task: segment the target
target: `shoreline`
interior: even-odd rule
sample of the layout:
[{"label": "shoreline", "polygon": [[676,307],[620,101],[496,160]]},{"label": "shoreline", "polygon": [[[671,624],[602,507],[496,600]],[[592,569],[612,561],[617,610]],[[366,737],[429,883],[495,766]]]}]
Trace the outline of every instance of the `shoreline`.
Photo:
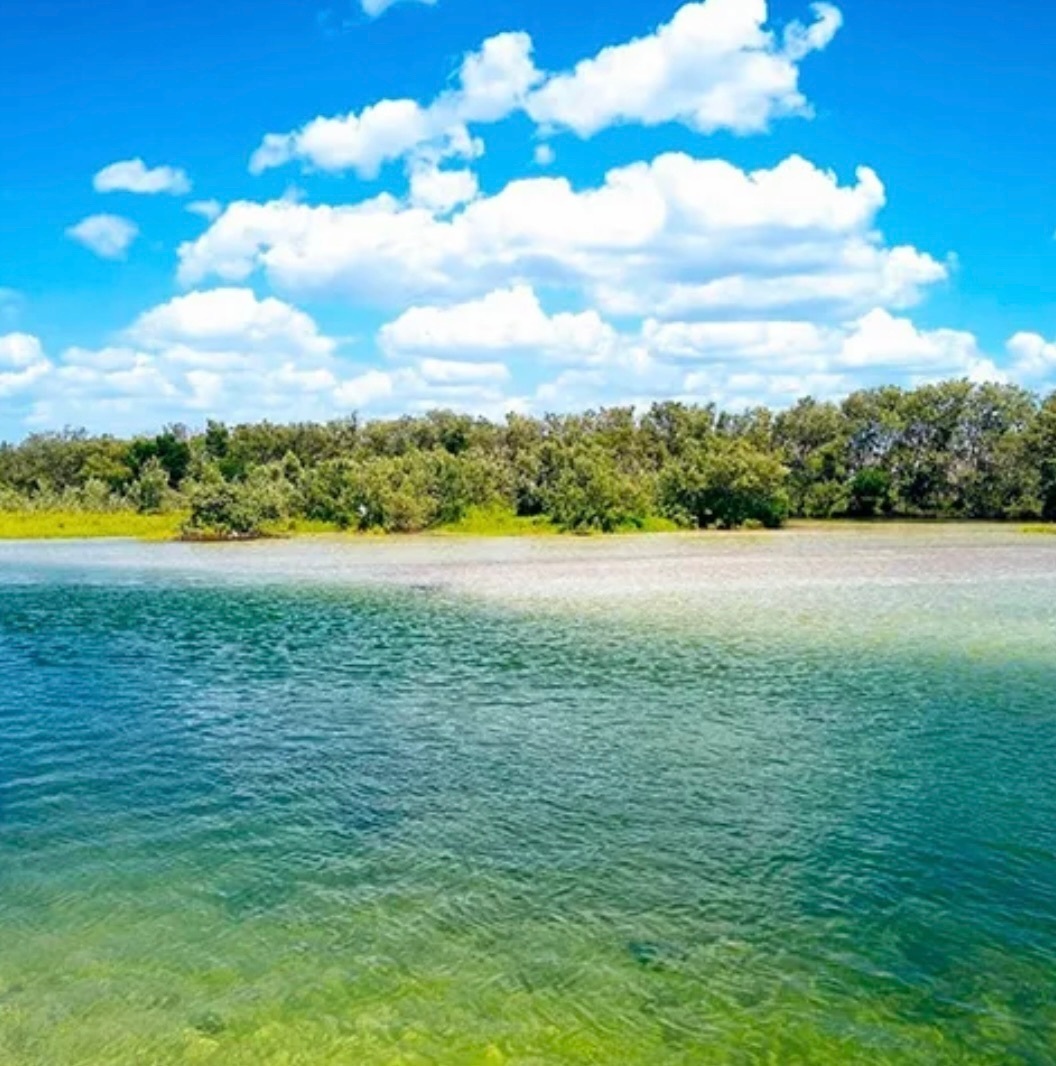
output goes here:
[{"label": "shoreline", "polygon": [[900,517],[872,519],[792,519],[781,529],[694,530],[678,528],[674,523],[658,520],[608,533],[598,531],[586,533],[564,531],[546,520],[508,515],[470,515],[463,521],[413,533],[349,530],[327,523],[302,521],[285,528],[266,530],[262,536],[242,538],[213,537],[206,535],[180,535],[187,513],[141,514],[133,512],[26,512],[0,512],[0,542],[71,540],[135,540],[140,542],[218,544],[271,540],[337,539],[360,542],[369,540],[541,538],[606,539],[613,537],[673,535],[697,536],[704,534],[724,537],[749,534],[824,533],[843,531],[902,531],[941,528],[984,528],[1012,531],[1028,536],[1056,535],[1056,523],[979,520],[950,518]]}]

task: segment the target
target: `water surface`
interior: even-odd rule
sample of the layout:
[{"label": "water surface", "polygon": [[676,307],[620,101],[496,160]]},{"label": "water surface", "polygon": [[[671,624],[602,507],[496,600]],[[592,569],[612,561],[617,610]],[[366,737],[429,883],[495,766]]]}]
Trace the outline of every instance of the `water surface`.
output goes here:
[{"label": "water surface", "polygon": [[316,1063],[1051,1063],[1056,1047],[1056,540],[989,527],[899,527],[771,535],[493,541],[303,541],[223,547],[120,543],[0,544],[0,1063],[21,1064]]}]

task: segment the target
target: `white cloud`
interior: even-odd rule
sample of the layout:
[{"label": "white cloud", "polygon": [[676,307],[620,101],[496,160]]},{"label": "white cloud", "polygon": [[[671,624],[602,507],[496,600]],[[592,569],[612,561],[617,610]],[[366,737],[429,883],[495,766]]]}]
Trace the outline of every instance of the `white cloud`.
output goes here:
[{"label": "white cloud", "polygon": [[861,167],[853,184],[841,185],[835,176],[794,155],[773,168],[748,173],[724,161],[669,154],[610,171],[599,187],[577,190],[565,179],[542,176],[514,181],[493,196],[479,196],[446,218],[385,195],[347,206],[238,202],[230,205],[204,234],[180,247],[180,278],[191,285],[211,276],[239,282],[259,271],[285,292],[332,294],[380,306],[472,299],[496,289],[522,284],[565,288],[572,297],[611,314],[681,318],[750,312],[755,318],[810,307],[815,315],[846,318],[880,305],[905,308],[919,299],[924,289],[948,276],[946,266],[912,247],[886,247],[875,223],[886,196],[876,173]]},{"label": "white cloud", "polygon": [[448,355],[485,356],[501,353],[507,355],[528,355],[573,362],[590,361],[607,358],[618,343],[616,331],[604,322],[596,312],[546,314],[533,290],[525,285],[490,293],[480,299],[446,307],[412,307],[381,329],[378,344],[391,358],[440,353]]},{"label": "white cloud", "polygon": [[365,178],[374,178],[384,164],[410,156],[412,163],[435,164],[446,158],[473,159],[481,153],[482,145],[469,133],[468,122],[496,122],[520,105],[539,77],[531,58],[532,42],[524,33],[504,33],[485,40],[478,51],[464,55],[456,87],[442,92],[426,107],[411,99],[386,99],[341,116],[315,118],[296,131],[267,134],[249,162],[253,174],[297,160],[312,168],[331,172],[350,170]]},{"label": "white cloud", "polygon": [[[364,178],[374,178],[385,163],[423,154],[429,159],[472,158],[484,149],[468,128],[473,124],[496,123],[522,110],[546,130],[568,129],[585,138],[613,125],[679,123],[703,134],[725,129],[743,134],[764,131],[775,117],[810,114],[810,106],[798,88],[800,60],[829,44],[843,18],[831,4],[815,4],[812,24],[791,23],[780,40],[764,28],[768,18],[766,0],[701,0],[683,5],[669,22],[650,35],[604,49],[567,72],[546,75],[534,65],[532,37],[520,31],[495,35],[463,58],[455,88],[443,91],[427,106],[410,99],[384,99],[341,116],[318,116],[295,131],[267,134],[249,162],[253,174],[294,161],[322,171],[352,170]],[[544,146],[537,151],[537,162],[545,166],[552,158]],[[373,0],[382,11],[386,0]]]},{"label": "white cloud", "polygon": [[510,372],[502,362],[478,363],[430,357],[387,370],[352,364],[338,355],[338,342],[322,333],[310,315],[273,297],[259,298],[248,289],[228,288],[189,293],[146,311],[110,343],[97,348],[71,347],[49,362],[37,338],[23,333],[0,336],[0,396],[18,399],[7,408],[28,426],[83,425],[106,432],[140,432],[175,419],[197,424],[212,416],[236,421],[268,419],[283,421],[330,418],[357,408],[381,414],[450,406],[498,416],[509,401],[504,391]]},{"label": "white cloud", "polygon": [[[390,8],[401,0],[360,0],[362,9],[366,15],[372,18],[376,18],[383,14]],[[428,6],[433,6],[438,0],[413,0]]]},{"label": "white cloud", "polygon": [[983,352],[973,334],[951,329],[926,330],[883,309],[874,309],[848,322],[819,323],[808,319],[676,321],[647,320],[621,332],[594,312],[547,314],[530,288],[499,290],[481,299],[451,306],[412,308],[381,329],[378,346],[391,358],[405,360],[454,359],[469,367],[474,359],[489,359],[488,366],[541,367],[559,360],[570,367],[540,386],[529,404],[537,409],[566,409],[610,403],[645,403],[664,398],[717,402],[735,408],[759,402],[782,407],[807,394],[836,397],[861,386],[889,383],[916,384],[963,376],[975,381],[1007,381],[1007,375]]},{"label": "white cloud", "polygon": [[422,207],[434,214],[447,214],[455,208],[476,198],[479,192],[479,185],[475,174],[468,170],[442,170],[434,166],[425,165],[415,168],[410,175],[410,202],[413,206]]},{"label": "white cloud", "polygon": [[682,6],[671,21],[649,36],[602,50],[597,56],[581,61],[571,72],[552,77],[528,100],[527,113],[540,125],[570,129],[585,138],[615,124],[633,122],[649,126],[676,121],[704,134],[725,128],[741,134],[763,131],[775,117],[809,113],[808,103],[798,88],[798,62],[810,52],[826,47],[842,22],[838,9],[826,4],[814,5],[816,21],[809,27],[792,24],[781,45],[763,28],[767,20],[766,0],[707,0]]},{"label": "white cloud", "polygon": [[533,156],[535,162],[538,166],[545,167],[551,166],[556,161],[556,154],[552,146],[546,143],[542,143],[536,146]]},{"label": "white cloud", "polygon": [[342,363],[335,358],[336,342],[322,334],[309,315],[275,298],[258,299],[250,290],[227,288],[186,294],[145,312],[111,344],[95,349],[71,347],[51,367],[46,388],[34,393],[28,421],[34,425],[88,424],[109,431],[140,431],[173,419],[200,422],[212,416],[240,419],[272,418],[282,420],[331,417],[338,408],[333,395],[342,378]]},{"label": "white cloud", "polygon": [[848,323],[822,324],[808,320],[673,322],[647,320],[642,328],[643,342],[655,358],[716,367],[739,368],[742,373],[820,376],[847,384],[853,375],[857,380],[909,378],[915,381],[966,376],[984,380],[999,380],[1003,376],[981,350],[972,333],[949,329],[921,330],[910,320],[877,308]]},{"label": "white cloud", "polygon": [[462,122],[492,123],[505,118],[522,105],[532,89],[544,77],[531,59],[534,47],[530,36],[522,32],[507,32],[488,38],[477,52],[465,55],[460,72],[460,90],[440,97],[438,103],[453,107]]},{"label": "white cloud", "polygon": [[486,40],[479,50],[463,57],[456,88],[444,91],[427,107],[411,99],[386,99],[341,116],[315,118],[295,132],[267,134],[249,162],[253,174],[297,160],[312,168],[331,172],[350,170],[365,178],[374,178],[384,164],[409,156],[413,164],[435,164],[446,158],[473,159],[482,152],[482,144],[470,135],[467,122],[495,122],[517,106],[538,76],[531,58],[531,39],[524,33],[504,33]]},{"label": "white cloud", "polygon": [[19,370],[31,366],[44,360],[44,354],[39,339],[34,336],[23,333],[10,333],[0,337],[0,367]]},{"label": "white cloud", "polygon": [[479,362],[428,358],[422,360],[416,367],[424,380],[432,384],[445,385],[472,383],[502,383],[510,379],[510,371],[506,364],[501,362]]},{"label": "white cloud", "polygon": [[166,193],[174,195],[184,195],[190,192],[192,185],[184,170],[165,165],[149,169],[141,158],[112,163],[94,175],[93,183],[95,190],[102,193],[124,191],[139,194],[153,194]]},{"label": "white cloud", "polygon": [[362,177],[375,178],[383,163],[400,158],[413,148],[445,132],[432,129],[430,114],[412,99],[382,101],[361,111],[337,118],[315,118],[298,132],[284,134],[268,134],[251,159],[250,172],[259,173],[297,158],[302,158],[318,169],[332,171],[355,169]]},{"label": "white cloud", "polygon": [[374,369],[365,372],[341,383],[335,392],[338,402],[350,409],[359,409],[373,405],[378,401],[390,398],[395,393],[399,377],[395,374]]},{"label": "white cloud", "polygon": [[[532,290],[517,287],[451,307],[411,309],[384,328],[378,342],[391,361],[387,366],[354,365],[337,356],[337,347],[305,312],[274,298],[259,298],[246,289],[222,289],[191,293],[145,312],[110,345],[94,349],[72,347],[51,363],[36,338],[23,333],[0,336],[0,396],[11,398],[8,411],[25,412],[28,426],[79,424],[110,431],[139,431],[176,418],[199,424],[208,416],[239,420],[326,418],[355,409],[377,417],[447,406],[500,419],[508,410],[567,410],[609,404],[645,405],[660,399],[718,403],[732,410],[763,402],[780,408],[807,394],[834,399],[862,386],[890,383],[909,385],[955,377],[1001,381],[1007,376],[985,355],[972,334],[950,329],[924,330],[906,318],[878,308],[844,323],[786,320],[670,322],[653,319],[619,330],[592,311],[547,313]],[[1056,346],[1022,333],[1008,343],[1010,354],[1040,354],[1048,366],[1056,365]],[[555,360],[567,365],[526,395],[523,371],[552,366]]]},{"label": "white cloud", "polygon": [[186,210],[210,222],[214,221],[222,213],[223,207],[219,200],[213,199],[194,201],[186,205]]},{"label": "white cloud", "polygon": [[838,359],[838,365],[854,369],[877,367],[906,369],[916,373],[945,375],[976,372],[983,360],[976,338],[970,333],[948,329],[920,330],[908,319],[893,316],[886,311],[877,308],[857,321],[842,343]]},{"label": "white cloud", "polygon": [[482,373],[480,364],[459,364],[453,361],[431,360],[417,366],[403,367],[386,371],[371,369],[342,382],[335,391],[334,398],[342,410],[367,411],[378,416],[423,411],[439,408],[450,408],[494,418],[502,418],[508,411],[521,408],[521,402],[507,394],[502,387],[506,376],[495,366],[485,365]]},{"label": "white cloud", "polygon": [[1006,348],[1013,360],[1012,369],[1017,377],[1030,382],[1046,381],[1056,377],[1056,341],[1050,342],[1039,334],[1030,332],[1017,332],[1008,340]]},{"label": "white cloud", "polygon": [[258,299],[251,290],[241,288],[221,288],[182,295],[141,315],[126,333],[129,340],[150,350],[163,350],[183,345],[218,350],[245,348],[257,354],[276,353],[292,356],[330,356],[336,347],[334,341],[322,335],[313,319],[303,312],[273,297]]},{"label": "white cloud", "polygon": [[250,160],[250,172],[257,173],[298,159],[308,167],[326,171],[354,170],[360,177],[374,178],[384,164],[408,157],[415,161],[435,164],[445,158],[473,159],[482,152],[482,145],[469,133],[468,122],[496,122],[518,107],[539,77],[531,58],[532,42],[526,33],[504,33],[485,40],[478,51],[463,56],[456,87],[442,92],[426,107],[411,99],[386,99],[341,116],[315,118],[299,129],[285,134],[268,133]]},{"label": "white cloud", "polygon": [[23,333],[10,333],[0,336],[0,398],[10,398],[31,388],[43,377],[49,373],[51,366],[37,337]]},{"label": "white cloud", "polygon": [[815,17],[813,22],[807,25],[794,21],[787,26],[784,32],[784,54],[794,61],[798,61],[812,52],[822,50],[827,47],[844,23],[841,11],[833,4],[824,2],[812,3],[811,10]]},{"label": "white cloud", "polygon": [[88,217],[66,230],[67,236],[79,242],[101,257],[111,259],[123,259],[128,249],[139,234],[138,227],[128,219],[110,214],[97,214]]},{"label": "white cloud", "polygon": [[[728,313],[754,316],[809,309],[826,318],[834,309],[848,311],[876,302],[895,308],[906,308],[918,302],[927,287],[947,279],[948,266],[910,246],[885,247],[877,243],[873,234],[850,238],[830,248],[831,258],[823,262],[824,246],[802,247],[803,263],[788,271],[744,271],[706,281],[677,281],[666,287],[652,306],[655,314],[673,318],[689,315]],[[612,306],[617,309],[623,302],[618,293],[613,295]]]}]

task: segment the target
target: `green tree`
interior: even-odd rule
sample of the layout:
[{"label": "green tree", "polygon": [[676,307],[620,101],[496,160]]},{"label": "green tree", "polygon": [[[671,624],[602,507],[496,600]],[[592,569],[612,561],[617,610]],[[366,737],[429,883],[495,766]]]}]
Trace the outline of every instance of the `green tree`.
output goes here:
[{"label": "green tree", "polygon": [[841,513],[847,507],[846,479],[847,421],[842,411],[835,404],[819,402],[807,397],[775,418],[774,435],[775,443],[789,471],[789,491],[792,513],[804,517],[819,518]]},{"label": "green tree", "polygon": [[596,531],[611,532],[623,526],[641,525],[649,511],[650,495],[649,486],[631,477],[620,469],[614,456],[595,444],[578,443],[548,446],[543,461],[544,474],[541,490],[542,511],[556,524],[566,530],[580,532]]},{"label": "green tree", "polygon": [[892,510],[891,487],[891,477],[886,471],[878,467],[868,467],[858,471],[850,482],[848,494],[847,512],[850,516],[858,518],[873,518]]},{"label": "green tree", "polygon": [[152,456],[141,465],[138,475],[129,490],[129,498],[136,510],[142,513],[158,513],[165,510],[170,492],[170,475],[157,456]]},{"label": "green tree", "polygon": [[188,534],[225,539],[247,539],[261,536],[270,529],[289,521],[297,491],[287,480],[281,464],[270,464],[253,470],[244,479],[233,481],[225,479],[217,466],[206,467],[201,479],[192,486],[190,492],[190,516],[185,529]]},{"label": "green tree", "polygon": [[1030,434],[1030,446],[1035,459],[1038,476],[1038,486],[1042,516],[1048,521],[1056,521],[1056,392],[1044,401]]},{"label": "green tree", "polygon": [[735,528],[752,521],[773,529],[783,524],[788,514],[787,469],[776,455],[758,448],[745,439],[716,437],[708,444],[695,444],[685,449],[682,455],[665,466],[660,475],[659,495],[662,512],[677,522],[702,528],[716,525],[722,528]]},{"label": "green tree", "polygon": [[168,427],[151,439],[140,438],[131,443],[128,450],[129,463],[136,477],[139,476],[144,466],[152,459],[156,460],[167,473],[170,487],[178,489],[188,472],[192,459],[192,452],[186,427],[176,425]]}]

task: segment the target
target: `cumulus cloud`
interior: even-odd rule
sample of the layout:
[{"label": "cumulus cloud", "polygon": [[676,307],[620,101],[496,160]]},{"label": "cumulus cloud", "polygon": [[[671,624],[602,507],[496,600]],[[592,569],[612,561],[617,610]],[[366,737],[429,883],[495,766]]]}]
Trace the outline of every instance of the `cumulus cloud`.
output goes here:
[{"label": "cumulus cloud", "polygon": [[445,307],[412,307],[380,330],[379,341],[382,350],[392,357],[441,353],[479,357],[528,355],[564,361],[587,362],[607,358],[617,345],[617,333],[594,311],[547,315],[532,288],[523,285],[490,293],[480,299]]},{"label": "cumulus cloud", "polygon": [[389,415],[401,413],[419,413],[438,408],[451,408],[499,420],[511,411],[524,409],[524,402],[502,388],[507,376],[500,364],[467,364],[452,360],[426,360],[416,365],[386,370],[370,369],[341,382],[333,397],[343,410],[366,411],[375,415]]},{"label": "cumulus cloud", "polygon": [[335,295],[379,306],[463,300],[515,285],[559,286],[605,313],[682,318],[751,312],[755,317],[809,306],[815,314],[849,317],[879,304],[896,308],[912,305],[928,287],[947,277],[947,266],[913,247],[887,247],[875,224],[886,194],[875,172],[862,167],[850,185],[796,155],[770,169],[744,171],[727,162],[672,153],[610,171],[598,187],[577,190],[564,178],[538,176],[512,182],[492,196],[479,196],[445,218],[387,195],[344,206],[239,202],[230,205],[202,236],[180,247],[180,278],[188,285],[213,277],[239,282],[259,271],[283,291]]},{"label": "cumulus cloud", "polygon": [[[650,317],[618,326],[593,312],[548,312],[536,292],[521,286],[496,291],[476,300],[447,305],[410,308],[379,330],[378,346],[392,360],[485,360],[491,365],[508,367],[515,385],[559,363],[566,366],[517,401],[521,408],[539,412],[618,404],[644,405],[670,397],[689,402],[716,402],[732,410],[761,403],[781,408],[806,395],[836,399],[858,388],[887,384],[911,386],[953,378],[984,382],[1022,381],[1056,371],[1056,344],[1041,349],[1037,339],[1014,338],[1007,347],[1022,357],[1010,366],[1001,366],[983,350],[972,332],[950,329],[922,329],[907,317],[878,307],[850,319],[821,322],[808,318],[719,318],[677,322]],[[1040,353],[1043,363],[1027,363],[1023,357]]]},{"label": "cumulus cloud", "polygon": [[1003,376],[981,350],[973,333],[947,329],[921,330],[910,320],[878,307],[852,321],[836,324],[821,324],[807,320],[674,322],[646,321],[642,329],[643,343],[656,358],[715,367],[737,367],[740,372],[781,374],[809,378],[821,375],[834,384],[849,385],[851,373],[856,378],[927,380],[964,376],[984,380],[999,380]]},{"label": "cumulus cloud", "polygon": [[212,416],[232,420],[272,420],[324,419],[362,408],[380,414],[449,406],[500,416],[506,404],[517,404],[505,391],[510,371],[502,361],[476,362],[440,357],[415,358],[385,370],[354,363],[339,355],[337,341],[325,335],[308,313],[273,297],[260,298],[248,289],[232,287],[188,293],[146,311],[108,344],[95,348],[72,346],[50,361],[37,338],[21,332],[0,336],[0,397],[10,398],[8,408],[28,426],[83,425],[107,432],[140,432],[174,419],[200,424]]},{"label": "cumulus cloud", "polygon": [[682,368],[725,367],[728,372],[777,374],[835,378],[848,372],[911,377],[915,379],[966,376],[995,381],[1001,376],[971,333],[949,329],[921,330],[911,320],[878,308],[847,322],[823,324],[808,320],[744,320],[664,321],[648,317],[638,327],[620,332],[594,311],[548,314],[531,288],[519,287],[495,292],[479,300],[449,306],[411,308],[380,330],[379,345],[389,357],[431,356],[518,357],[554,358],[586,368],[627,368],[633,355],[642,369],[655,369],[660,364]]},{"label": "cumulus cloud", "polygon": [[242,288],[221,288],[182,295],[141,315],[125,334],[129,340],[150,350],[165,350],[180,346],[216,351],[244,349],[258,355],[266,353],[292,356],[325,357],[333,354],[335,342],[321,334],[315,322],[309,315],[274,297],[260,299],[250,290]]},{"label": "cumulus cloud", "polygon": [[[316,118],[296,133],[268,134],[251,159],[250,171],[257,174],[297,158],[302,158],[318,169],[333,171],[354,169],[363,177],[374,178],[384,163],[401,157],[415,147],[429,140],[434,133],[429,113],[413,100],[384,100],[363,110],[336,118]],[[438,138],[446,131],[437,129],[434,136]],[[463,131],[465,142],[470,138]]]},{"label": "cumulus cloud", "polygon": [[447,214],[455,208],[476,198],[479,192],[479,185],[475,174],[468,170],[444,170],[428,164],[414,169],[410,176],[410,203],[417,207],[423,207],[434,214]]},{"label": "cumulus cloud", "polygon": [[425,381],[437,385],[459,385],[469,383],[503,383],[511,377],[509,367],[503,362],[478,362],[459,360],[426,358],[419,362],[417,369]]},{"label": "cumulus cloud", "polygon": [[[807,393],[832,398],[871,383],[912,384],[949,377],[1040,382],[1056,376],[1056,344],[1033,332],[1014,335],[1000,367],[966,330],[920,328],[906,311],[949,275],[948,262],[914,246],[888,244],[879,225],[887,194],[878,175],[866,166],[841,177],[797,155],[756,171],[675,151],[615,168],[590,187],[540,172],[484,192],[472,164],[484,151],[476,128],[521,112],[535,124],[534,164],[542,169],[555,163],[550,138],[563,131],[586,138],[614,125],[677,123],[697,132],[757,133],[782,116],[811,113],[799,86],[800,63],[830,43],[842,20],[835,6],[815,4],[811,21],[768,30],[766,0],[703,0],[685,5],[653,33],[602,50],[561,73],[538,69],[527,33],[500,33],[463,58],[449,85],[430,102],[394,98],[266,137],[251,160],[256,173],[294,161],[313,169],[373,176],[395,161],[406,167],[407,191],[333,205],[307,203],[295,193],[264,203],[203,200],[185,205],[209,225],[179,249],[179,279],[190,291],[144,313],[102,348],[70,348],[52,362],[28,334],[0,336],[0,395],[17,395],[39,425],[96,418],[101,429],[140,429],[165,420],[325,418],[354,409],[381,416],[446,405],[499,418],[509,410],[547,410],[664,399],[784,405]],[[293,299],[311,298],[388,315],[371,350],[350,358]],[[115,164],[96,175],[96,188],[186,193],[184,172],[136,160]],[[67,232],[102,256],[122,257],[137,234],[134,222],[96,214]],[[368,14],[381,14],[387,0],[363,1]],[[277,293],[262,297],[247,286],[260,282]]]},{"label": "cumulus cloud", "polygon": [[1010,338],[1007,344],[1007,350],[1012,360],[1013,373],[1019,378],[1031,383],[1046,382],[1056,377],[1056,341],[1047,341],[1040,334],[1029,332],[1018,332]]},{"label": "cumulus cloud", "polygon": [[135,432],[174,418],[200,422],[211,416],[248,419],[329,417],[336,409],[334,393],[340,382],[341,366],[334,356],[336,342],[322,334],[309,315],[273,297],[261,299],[247,289],[227,288],[185,294],[144,313],[109,344],[99,348],[70,347],[51,365],[46,389],[35,394],[28,419],[31,424],[54,425],[91,423],[95,428]]},{"label": "cumulus cloud", "polygon": [[49,373],[51,366],[37,337],[24,333],[10,333],[0,336],[0,397],[8,400],[31,389],[40,379]]},{"label": "cumulus cloud", "polygon": [[809,26],[791,25],[781,42],[763,28],[767,20],[766,0],[707,0],[683,6],[670,21],[648,36],[602,50],[597,56],[579,62],[572,71],[553,76],[526,102],[529,115],[540,125],[568,129],[585,138],[617,123],[658,124],[677,121],[702,134],[724,129],[743,134],[762,131],[778,116],[809,113],[808,103],[798,88],[798,61],[831,42],[842,21],[838,9],[828,4],[814,5],[815,21]]},{"label": "cumulus cloud", "polygon": [[[384,366],[348,362],[307,313],[273,297],[261,298],[244,288],[226,288],[189,293],[145,312],[110,344],[93,350],[74,346],[49,362],[38,339],[23,333],[0,336],[0,395],[33,426],[88,422],[97,429],[137,431],[174,418],[200,424],[205,418],[290,420],[329,417],[355,409],[376,417],[449,406],[499,419],[510,410],[542,412],[611,404],[645,405],[660,399],[718,403],[733,409],[760,403],[782,407],[807,394],[834,399],[862,386],[885,383],[916,384],[953,377],[1002,382],[1007,376],[981,349],[974,335],[955,329],[921,329],[908,318],[879,308],[844,322],[820,323],[804,319],[666,321],[653,318],[620,327],[592,312],[548,311],[532,289],[516,287],[451,306],[410,308],[379,331],[378,346],[388,358]],[[1020,333],[1007,344],[1027,374],[1056,367],[1056,346]],[[1037,355],[1045,365],[1021,362]]]},{"label": "cumulus cloud", "polygon": [[24,333],[10,333],[0,337],[0,368],[20,370],[44,361],[44,355],[39,339],[34,336]]},{"label": "cumulus cloud", "polygon": [[190,192],[192,187],[190,180],[184,170],[165,165],[149,168],[140,157],[113,163],[103,168],[94,176],[93,185],[97,192],[106,193],[118,191],[150,195],[164,193],[175,195],[184,195]]},{"label": "cumulus cloud", "polygon": [[951,329],[923,330],[907,318],[877,307],[849,321],[821,323],[808,319],[725,319],[671,322],[650,317],[621,331],[592,311],[547,313],[534,291],[520,287],[496,291],[481,299],[448,306],[411,308],[379,331],[379,347],[391,358],[483,359],[514,366],[530,361],[538,369],[557,361],[569,366],[537,389],[532,404],[567,408],[604,403],[646,403],[663,397],[715,401],[737,407],[751,402],[783,405],[805,395],[838,396],[862,385],[896,382],[913,384],[963,376],[976,381],[1005,381],[1007,376],[981,349],[973,334]]},{"label": "cumulus cloud", "polygon": [[[463,58],[455,88],[443,91],[427,106],[410,99],[385,99],[340,116],[318,116],[295,131],[267,134],[250,161],[254,174],[293,161],[324,171],[351,170],[366,178],[374,177],[385,163],[424,153],[433,158],[472,157],[483,149],[469,126],[497,122],[521,111],[547,131],[568,130],[587,138],[612,125],[680,123],[702,134],[724,129],[743,134],[764,131],[776,117],[811,114],[809,104],[798,88],[800,61],[829,43],[843,21],[838,9],[826,3],[814,4],[814,21],[807,25],[792,23],[781,38],[765,29],[768,14],[765,0],[703,0],[683,5],[670,21],[647,36],[607,48],[577,64],[571,71],[545,74],[533,62],[533,40],[524,32],[500,33]],[[544,146],[536,160],[545,166],[549,154]]]},{"label": "cumulus cloud", "polygon": [[506,32],[485,40],[479,51],[466,54],[459,74],[460,88],[453,93],[440,96],[438,103],[447,102],[457,113],[461,121],[487,123],[499,121],[523,105],[533,87],[544,77],[532,59],[534,47],[531,36],[523,32]]},{"label": "cumulus cloud", "polygon": [[66,230],[66,234],[86,247],[102,258],[113,259],[123,259],[139,232],[138,227],[131,221],[123,217],[110,214],[98,214],[87,217]]},{"label": "cumulus cloud", "polygon": [[538,76],[531,58],[532,40],[524,33],[504,33],[486,40],[478,51],[467,54],[462,62],[456,87],[443,92],[427,107],[411,99],[386,99],[345,115],[315,118],[296,131],[268,134],[250,159],[250,171],[257,174],[297,159],[315,169],[327,171],[353,171],[365,178],[374,178],[384,164],[410,156],[414,162],[436,163],[447,158],[473,159],[482,151],[481,143],[470,134],[468,122],[495,122],[518,106]]}]

